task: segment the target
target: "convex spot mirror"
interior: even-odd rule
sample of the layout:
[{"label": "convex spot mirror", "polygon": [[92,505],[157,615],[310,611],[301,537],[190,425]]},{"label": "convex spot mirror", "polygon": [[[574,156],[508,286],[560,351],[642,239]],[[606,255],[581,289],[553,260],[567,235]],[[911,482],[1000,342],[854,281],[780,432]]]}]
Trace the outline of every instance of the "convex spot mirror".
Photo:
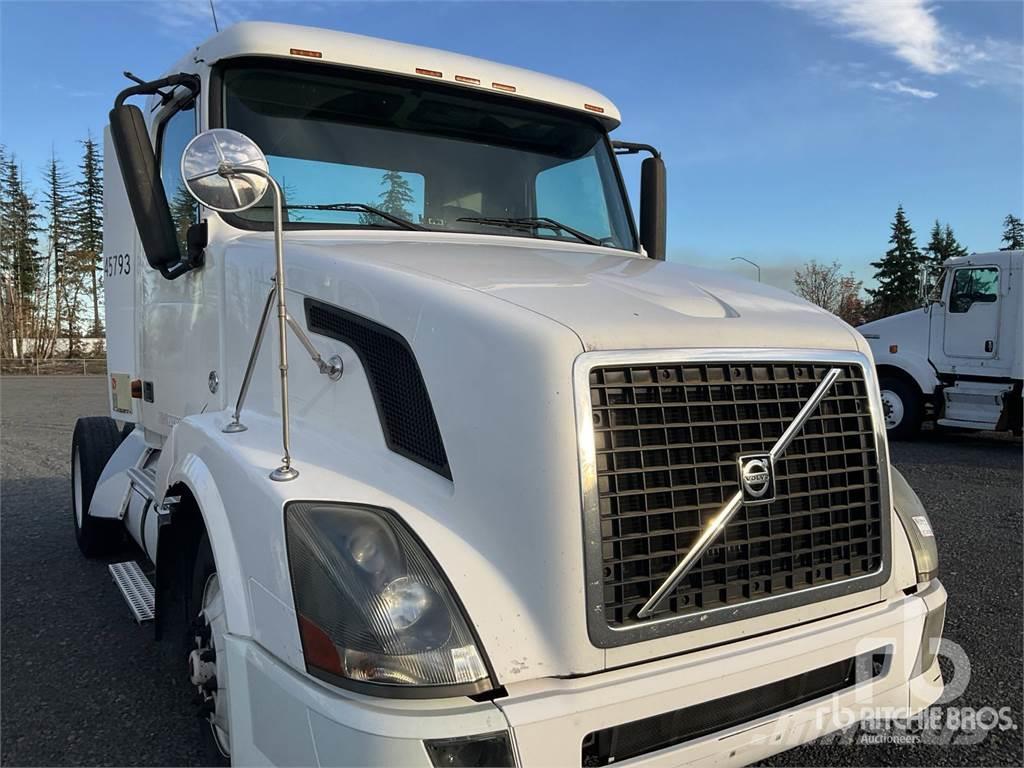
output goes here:
[{"label": "convex spot mirror", "polygon": [[230,129],[219,128],[202,132],[192,139],[183,151],[181,162],[181,174],[184,185],[190,194],[203,205],[218,212],[234,213],[248,209],[262,198],[268,187],[269,166],[263,153],[253,140],[241,133]]}]

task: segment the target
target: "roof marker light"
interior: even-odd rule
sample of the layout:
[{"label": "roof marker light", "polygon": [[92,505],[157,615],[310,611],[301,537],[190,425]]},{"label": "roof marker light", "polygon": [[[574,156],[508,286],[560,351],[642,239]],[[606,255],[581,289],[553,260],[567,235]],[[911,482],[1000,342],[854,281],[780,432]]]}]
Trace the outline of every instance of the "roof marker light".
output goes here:
[{"label": "roof marker light", "polygon": [[441,71],[434,70],[416,67],[415,72],[417,74],[440,78],[443,76]]},{"label": "roof marker light", "polygon": [[470,77],[461,75],[455,75],[454,78],[457,82],[475,85],[480,85],[481,82],[479,78]]},{"label": "roof marker light", "polygon": [[506,92],[515,93],[516,91],[516,87],[512,85],[505,84],[496,82],[492,82],[492,88]]},{"label": "roof marker light", "polygon": [[290,54],[293,55],[321,59],[323,52],[296,48],[290,48]]},{"label": "roof marker light", "polygon": [[587,110],[602,114],[606,111],[603,107],[595,105],[585,103],[583,107]]}]

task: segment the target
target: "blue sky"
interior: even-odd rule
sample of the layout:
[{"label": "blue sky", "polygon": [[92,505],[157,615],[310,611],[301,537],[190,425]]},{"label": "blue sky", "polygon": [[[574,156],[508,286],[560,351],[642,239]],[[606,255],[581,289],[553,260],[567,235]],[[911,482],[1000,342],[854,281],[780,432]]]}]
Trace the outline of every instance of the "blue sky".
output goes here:
[{"label": "blue sky", "polygon": [[[951,224],[964,244],[976,251],[998,248],[1003,216],[1024,209],[1024,114],[1022,110],[1024,5],[1018,2],[927,3],[922,0],[821,0],[817,2],[462,2],[215,2],[222,25],[245,18],[309,24],[448,49],[543,71],[596,87],[617,103],[625,120],[613,136],[658,145],[669,167],[669,258],[751,274],[753,267],[729,259],[739,255],[761,263],[766,281],[787,286],[794,266],[808,259],[837,260],[863,278],[871,277],[869,263],[884,253],[893,211],[902,202],[922,242],[936,217]],[[122,69],[154,77],[213,31],[207,0],[124,2],[20,2],[0,1],[0,141],[15,153],[37,188],[51,149],[68,165],[77,164],[77,140],[90,131],[99,137],[114,95],[124,84]],[[637,165],[625,158],[627,177],[635,188]]]}]

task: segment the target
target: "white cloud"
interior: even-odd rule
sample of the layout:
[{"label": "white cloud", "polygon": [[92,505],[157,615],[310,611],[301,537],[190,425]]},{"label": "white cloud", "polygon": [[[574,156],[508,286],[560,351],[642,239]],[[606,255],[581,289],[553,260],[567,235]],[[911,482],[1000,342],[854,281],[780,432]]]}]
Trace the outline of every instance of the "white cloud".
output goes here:
[{"label": "white cloud", "polygon": [[868,83],[869,87],[875,90],[891,93],[908,95],[923,99],[930,99],[935,98],[938,94],[937,92],[918,88],[906,85],[902,82],[895,80],[891,80],[886,82],[872,82]]},{"label": "white cloud", "polygon": [[808,12],[820,20],[844,29],[850,37],[883,47],[920,71],[930,74],[942,74],[959,68],[944,42],[944,33],[936,18],[922,0],[789,0],[787,6]]},{"label": "white cloud", "polygon": [[990,38],[971,40],[941,24],[936,14],[936,8],[924,0],[782,0],[787,7],[807,13],[823,23],[841,30],[849,37],[882,48],[918,72],[933,76],[957,73],[969,78],[975,84],[984,81],[1020,86],[1024,65],[1020,46],[1009,42]]},{"label": "white cloud", "polygon": [[[158,0],[154,2],[139,3],[136,7],[159,22],[159,29],[169,36],[179,37],[183,31],[196,35],[195,44],[215,34],[213,17],[210,0]],[[260,10],[260,3],[233,3],[222,0],[214,0],[218,25],[221,30],[233,24],[251,17],[251,14]]]}]

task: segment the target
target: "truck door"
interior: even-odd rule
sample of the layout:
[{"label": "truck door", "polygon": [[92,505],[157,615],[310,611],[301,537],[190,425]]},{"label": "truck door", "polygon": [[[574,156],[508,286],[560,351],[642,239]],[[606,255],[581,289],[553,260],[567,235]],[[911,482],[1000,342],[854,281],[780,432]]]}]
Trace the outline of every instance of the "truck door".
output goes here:
[{"label": "truck door", "polygon": [[[209,263],[204,268],[191,271],[175,280],[168,280],[152,269],[144,269],[139,309],[141,372],[143,380],[142,424],[151,432],[166,435],[178,420],[206,409],[222,407],[221,393],[212,384],[211,372],[219,369],[220,341],[220,272]],[[198,207],[185,190],[180,174],[180,157],[187,143],[196,135],[199,123],[197,102],[172,105],[156,116],[155,143],[162,182],[179,238],[179,247],[184,249],[188,227],[198,220]]]},{"label": "truck door", "polygon": [[950,358],[992,359],[998,356],[999,331],[1000,269],[995,265],[977,266],[971,265],[953,269],[949,281],[949,297],[946,306],[943,340],[943,353]]}]

